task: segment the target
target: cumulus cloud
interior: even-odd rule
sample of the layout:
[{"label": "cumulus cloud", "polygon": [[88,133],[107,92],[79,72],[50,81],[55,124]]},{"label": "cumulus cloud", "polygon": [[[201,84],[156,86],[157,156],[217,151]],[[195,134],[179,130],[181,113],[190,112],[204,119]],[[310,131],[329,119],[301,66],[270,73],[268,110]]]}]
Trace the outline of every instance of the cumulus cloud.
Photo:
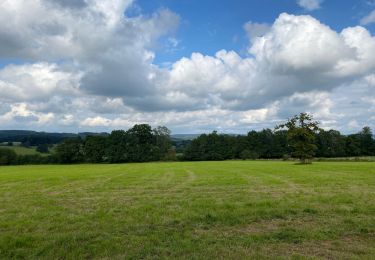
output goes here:
[{"label": "cumulus cloud", "polygon": [[59,94],[62,95],[73,95],[78,92],[79,83],[81,75],[80,73],[74,73],[62,70],[57,64],[41,63],[33,63],[35,64],[15,65],[8,65],[0,71],[0,89],[1,95],[0,100],[26,101],[29,100],[46,100],[51,98],[51,96]]},{"label": "cumulus cloud", "polygon": [[179,91],[194,100],[200,100],[199,104],[209,107],[213,105],[236,110],[257,109],[266,104],[284,97],[292,95],[297,92],[306,92],[314,90],[329,91],[344,83],[353,79],[365,76],[375,69],[375,40],[365,28],[361,27],[346,28],[339,34],[310,16],[296,16],[282,13],[266,34],[255,39],[249,49],[249,53],[254,57],[243,58],[233,51],[220,51],[213,57],[194,52],[190,58],[184,58],[174,63],[168,74],[168,82],[162,85],[168,90]]},{"label": "cumulus cloud", "polygon": [[29,110],[27,104],[25,103],[16,103],[10,105],[10,111],[0,116],[0,120],[4,123],[11,121],[20,121],[24,124],[29,122],[34,123],[38,125],[43,125],[48,124],[52,122],[54,118],[54,114],[52,113],[38,113],[34,111]]},{"label": "cumulus cloud", "polygon": [[320,8],[322,6],[320,6],[323,1],[324,0],[298,0],[297,3],[300,6],[305,9],[309,11],[312,11]]},{"label": "cumulus cloud", "polygon": [[128,0],[116,1],[117,0],[104,1],[94,0],[86,1],[75,10],[68,9],[72,6],[70,2],[60,1],[32,0],[25,2],[21,0],[5,0],[0,7],[0,37],[2,41],[0,45],[0,56],[41,61],[62,60],[66,62],[71,62],[71,67],[83,74],[80,88],[90,93],[108,96],[133,95],[142,95],[153,90],[150,81],[155,69],[152,65],[154,54],[151,49],[156,40],[161,36],[177,27],[179,19],[177,15],[166,9],[161,9],[150,17],[140,16],[132,18],[124,17],[124,10],[130,6],[132,1]]},{"label": "cumulus cloud", "polygon": [[[71,1],[49,0],[4,0],[0,5],[0,57],[22,60],[23,64],[8,65],[0,70],[0,121],[5,128],[28,127],[68,129],[102,129],[125,128],[137,123],[164,124],[180,132],[197,132],[215,129],[231,132],[242,132],[246,129],[272,126],[284,118],[302,111],[314,113],[323,122],[325,127],[336,127],[344,130],[354,126],[351,120],[373,125],[370,114],[375,111],[374,97],[375,39],[368,30],[360,26],[346,28],[338,33],[309,15],[281,14],[272,25],[253,22],[245,23],[244,28],[249,38],[248,54],[244,57],[233,51],[220,49],[213,57],[197,52],[173,62],[168,68],[154,64],[155,48],[163,36],[169,47],[177,47],[179,41],[172,35],[179,22],[179,16],[166,9],[161,9],[148,16],[142,15],[127,17],[125,11],[133,5],[131,0],[93,0]],[[308,9],[316,9],[312,1],[299,1]]]}]

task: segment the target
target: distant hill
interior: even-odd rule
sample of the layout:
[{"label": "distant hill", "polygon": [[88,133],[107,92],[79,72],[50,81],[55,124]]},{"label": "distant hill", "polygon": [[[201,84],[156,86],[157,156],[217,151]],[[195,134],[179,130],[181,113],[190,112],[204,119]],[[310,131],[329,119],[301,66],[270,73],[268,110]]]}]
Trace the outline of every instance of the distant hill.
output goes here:
[{"label": "distant hill", "polygon": [[41,144],[55,144],[60,142],[65,139],[70,138],[78,137],[79,136],[83,138],[93,135],[108,135],[108,133],[97,133],[85,132],[76,134],[72,133],[56,133],[40,132],[24,130],[0,130],[0,143],[7,142],[14,142],[27,143],[31,146]]},{"label": "distant hill", "polygon": [[[17,143],[22,146],[29,147],[35,147],[41,144],[48,144],[53,145],[59,143],[64,140],[70,138],[80,137],[84,139],[88,136],[106,136],[110,134],[106,133],[83,132],[79,133],[57,133],[41,132],[26,130],[0,130],[0,144],[6,145],[7,142]],[[176,148],[177,152],[182,152],[190,142],[199,136],[199,134],[175,134],[170,136],[173,144]]]},{"label": "distant hill", "polygon": [[172,134],[171,137],[173,141],[173,139],[184,140],[193,140],[199,136],[201,134]]}]

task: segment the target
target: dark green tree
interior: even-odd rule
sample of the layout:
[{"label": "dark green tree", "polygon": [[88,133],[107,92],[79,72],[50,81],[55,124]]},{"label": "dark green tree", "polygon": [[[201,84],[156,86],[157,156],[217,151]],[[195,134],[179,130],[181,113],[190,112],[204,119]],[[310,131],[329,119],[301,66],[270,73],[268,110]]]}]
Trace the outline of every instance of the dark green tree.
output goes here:
[{"label": "dark green tree", "polygon": [[17,159],[17,155],[13,150],[5,148],[0,148],[0,165],[8,165],[15,164]]},{"label": "dark green tree", "polygon": [[105,161],[105,153],[107,145],[107,138],[103,136],[87,136],[84,142],[84,154],[87,161],[93,163],[100,163]]},{"label": "dark green tree", "polygon": [[158,159],[161,160],[166,160],[166,159],[170,160],[174,150],[172,150],[172,144],[170,136],[171,132],[167,127],[163,126],[158,126],[157,128],[153,129],[153,135],[155,139],[155,144],[158,148],[159,153],[158,155]]},{"label": "dark green tree", "polygon": [[126,132],[127,136],[127,145],[128,161],[137,162],[145,162],[150,161],[157,160],[160,153],[160,149],[156,146],[154,140],[151,126],[147,124],[139,124],[135,125]]},{"label": "dark green tree", "polygon": [[287,129],[287,133],[288,141],[290,145],[293,149],[292,155],[297,158],[299,158],[300,162],[304,164],[309,162],[314,156],[317,149],[315,142],[315,135],[319,129],[319,122],[313,120],[313,116],[306,113],[301,113],[298,115],[296,115],[287,121],[287,122],[276,127],[276,129]]},{"label": "dark green tree", "polygon": [[107,146],[105,150],[105,156],[107,160],[111,163],[119,163],[128,161],[127,140],[128,139],[127,134],[124,130],[116,130],[112,131],[107,140]]},{"label": "dark green tree", "polygon": [[360,156],[361,154],[361,143],[360,136],[357,134],[351,134],[353,135],[348,135],[346,139],[345,149],[346,151],[346,156]]},{"label": "dark green tree", "polygon": [[37,152],[42,153],[48,153],[49,151],[48,144],[39,144],[36,149]]},{"label": "dark green tree", "polygon": [[325,131],[322,128],[316,136],[316,143],[318,150],[317,148],[316,155],[319,157],[342,157],[346,156],[346,137],[342,135],[341,135],[339,131],[333,130]]},{"label": "dark green tree", "polygon": [[361,152],[361,155],[369,156],[373,154],[374,152],[374,146],[373,135],[370,127],[367,126],[362,129],[362,131],[357,135],[359,135]]},{"label": "dark green tree", "polygon": [[236,137],[232,136],[219,134],[214,130],[211,134],[203,134],[198,137],[191,142],[186,149],[184,155],[186,160],[198,161],[199,160],[206,160],[210,161],[215,160],[223,160],[235,158],[235,151],[234,147],[236,144]]},{"label": "dark green tree", "polygon": [[55,152],[59,162],[64,163],[77,163],[84,162],[84,159],[83,144],[82,140],[79,136],[78,138],[73,138],[67,139],[61,143],[56,146]]}]

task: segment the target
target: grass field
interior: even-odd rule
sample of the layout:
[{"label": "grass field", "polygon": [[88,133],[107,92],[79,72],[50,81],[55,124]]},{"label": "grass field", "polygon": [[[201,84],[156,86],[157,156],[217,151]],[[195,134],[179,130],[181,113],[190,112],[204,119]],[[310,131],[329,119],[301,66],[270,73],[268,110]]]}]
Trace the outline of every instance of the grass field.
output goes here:
[{"label": "grass field", "polygon": [[4,148],[14,150],[16,154],[21,155],[37,155],[35,154],[43,155],[43,154],[36,151],[36,147],[31,147],[13,146],[0,146],[0,148]]},{"label": "grass field", "polygon": [[158,258],[203,259],[228,258],[232,259],[247,258],[302,258],[375,259],[375,163],[345,162],[318,162],[311,165],[295,165],[290,162],[274,162],[228,161],[224,162],[163,163],[115,165],[37,166],[0,167],[0,258],[19,258],[74,259],[89,258],[121,259]]}]

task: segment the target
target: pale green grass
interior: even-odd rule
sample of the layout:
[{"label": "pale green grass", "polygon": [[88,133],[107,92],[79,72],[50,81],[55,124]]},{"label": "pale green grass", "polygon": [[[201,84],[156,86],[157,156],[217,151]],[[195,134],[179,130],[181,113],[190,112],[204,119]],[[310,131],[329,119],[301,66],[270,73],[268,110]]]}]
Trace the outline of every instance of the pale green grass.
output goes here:
[{"label": "pale green grass", "polygon": [[115,165],[38,166],[0,167],[0,258],[51,259],[89,259],[96,258],[107,259],[172,258],[179,259],[254,258],[258,259],[301,258],[375,259],[375,163],[315,163],[311,165],[295,165],[291,162],[237,161],[221,162],[161,163]]},{"label": "pale green grass", "polygon": [[0,148],[3,148],[10,149],[16,152],[16,154],[21,155],[35,155],[37,154],[42,155],[42,154],[36,151],[36,147],[31,147],[13,146],[0,146]]}]

